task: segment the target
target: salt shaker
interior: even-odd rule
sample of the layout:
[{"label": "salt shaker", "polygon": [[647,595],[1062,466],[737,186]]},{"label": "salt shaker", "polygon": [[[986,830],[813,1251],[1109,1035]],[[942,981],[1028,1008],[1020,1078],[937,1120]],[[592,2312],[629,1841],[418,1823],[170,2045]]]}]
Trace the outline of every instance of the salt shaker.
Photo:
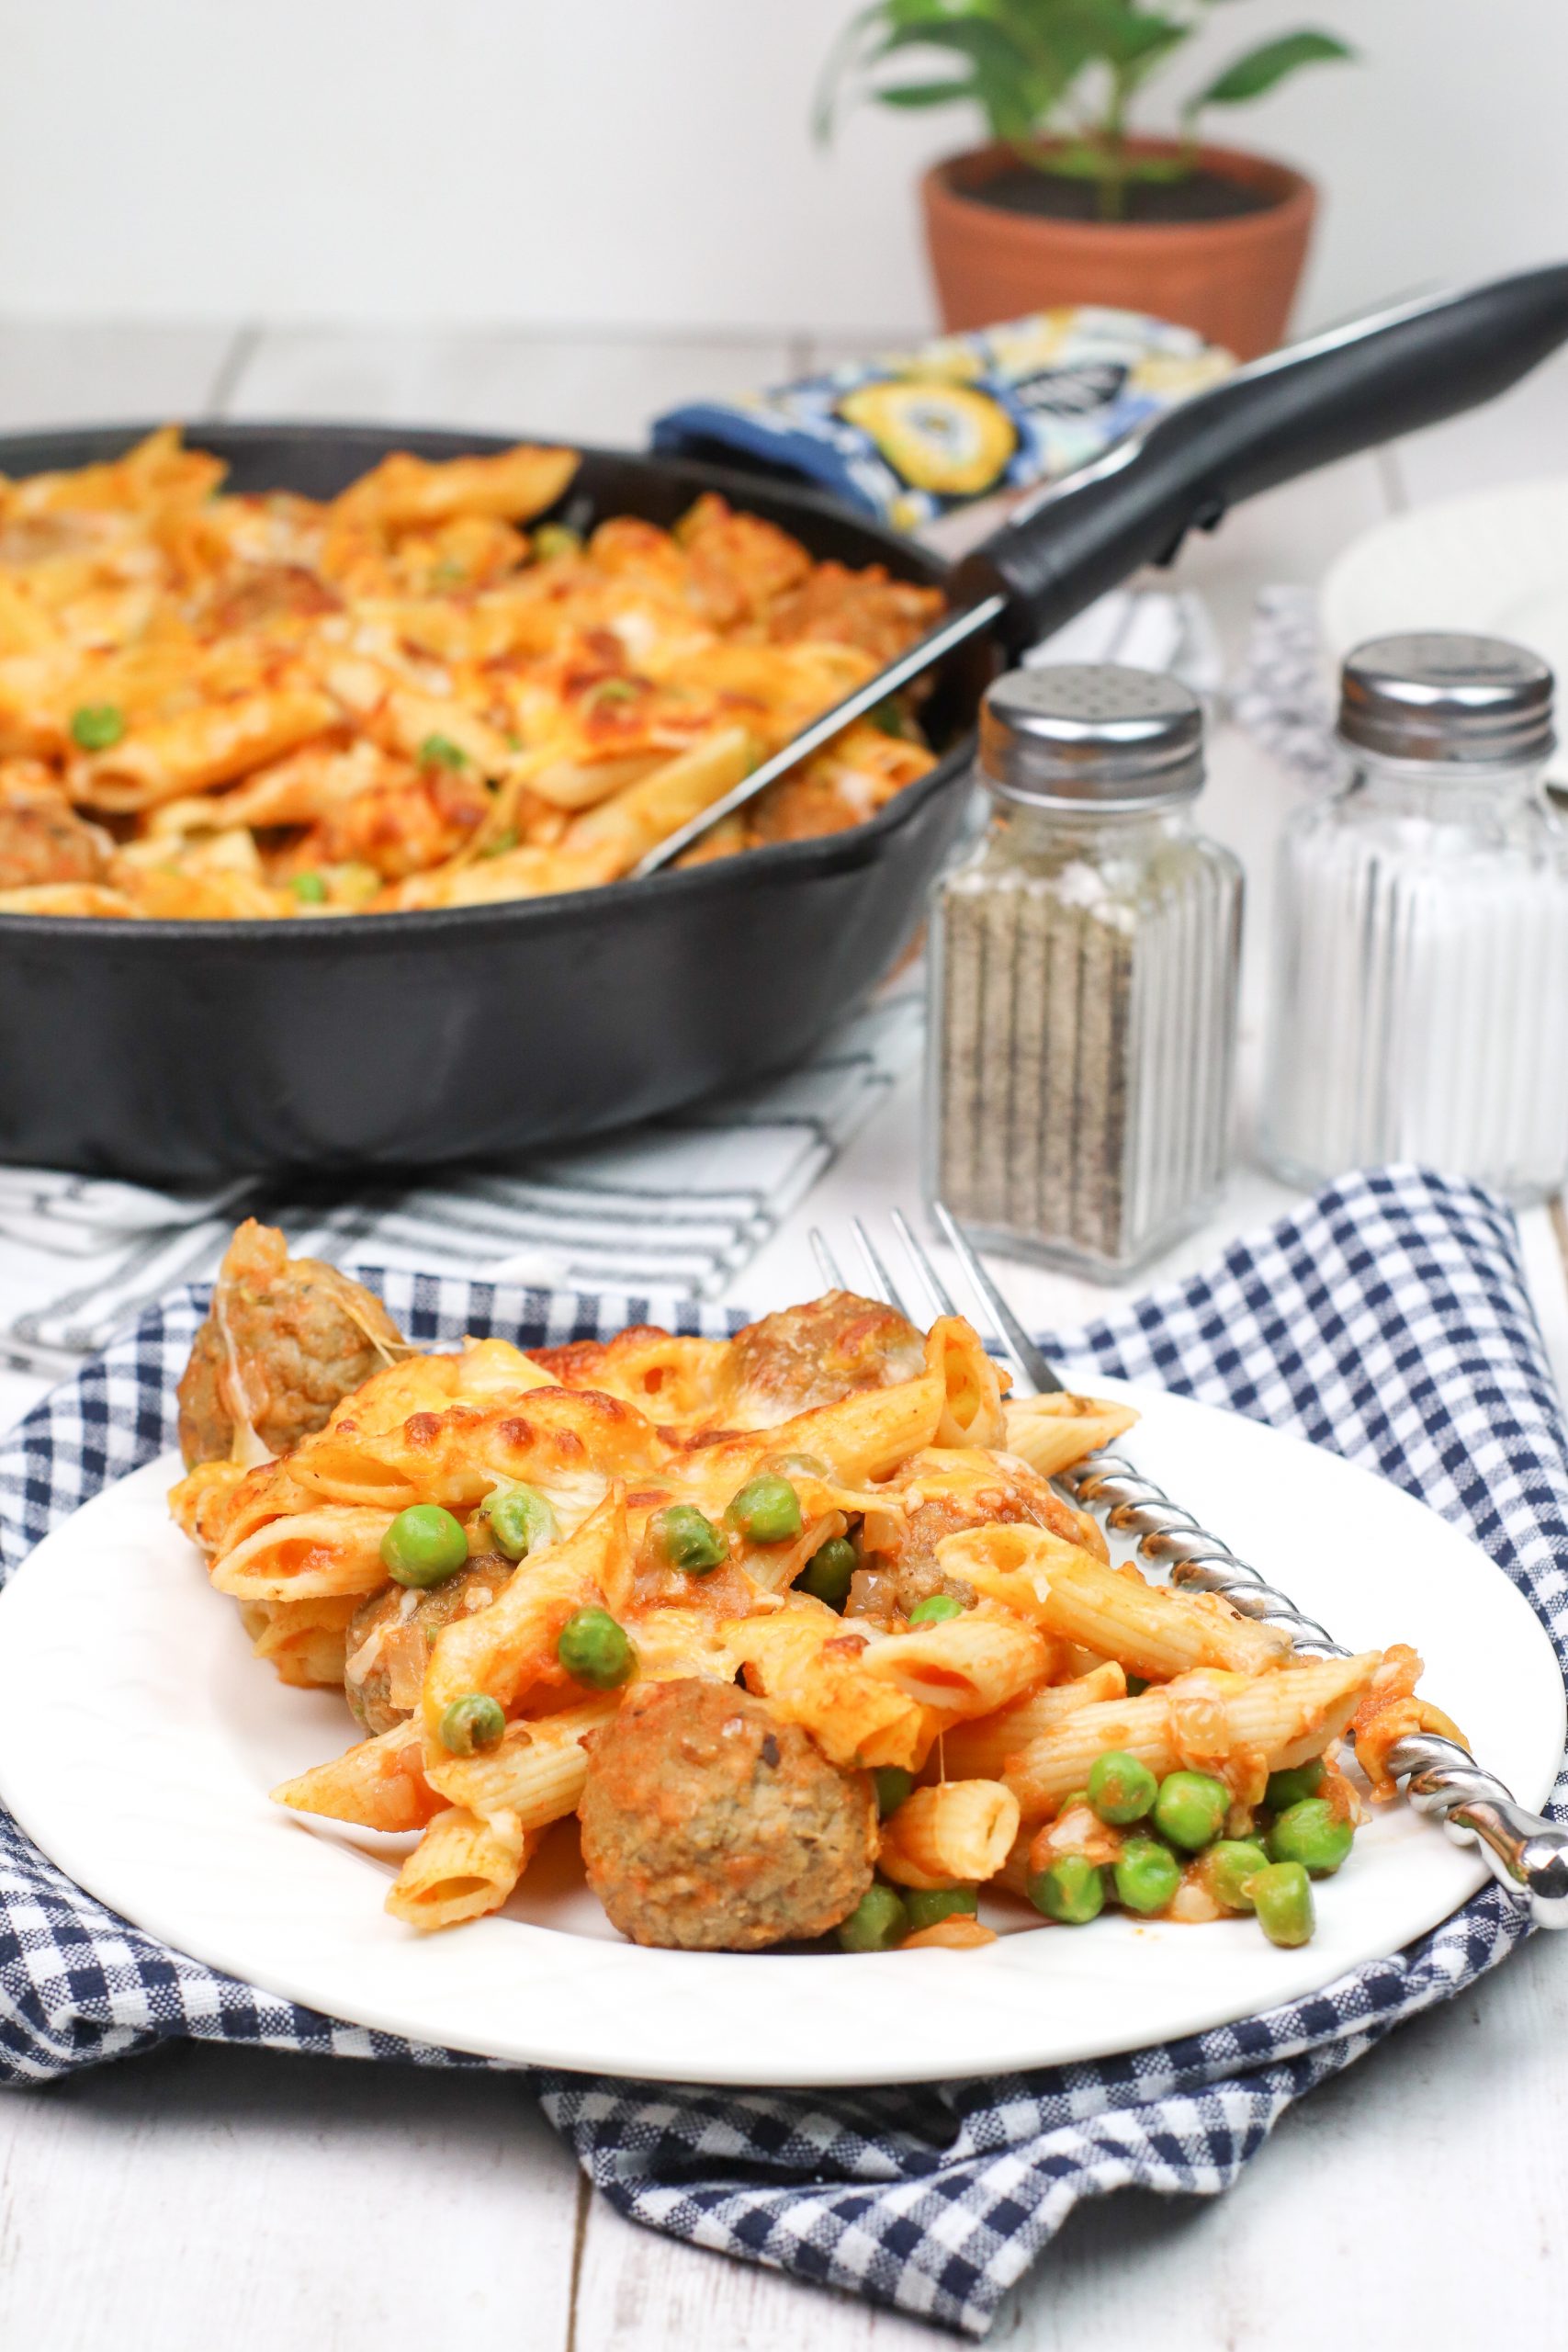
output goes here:
[{"label": "salt shaker", "polygon": [[1289,1181],[1309,1186],[1357,1166],[1403,1160],[1490,1183],[1523,1202],[1554,1192],[1568,1175],[1568,846],[1540,787],[1552,741],[1552,673],[1538,656],[1501,639],[1462,634],[1422,632],[1364,643],[1344,664],[1338,734],[1354,764],[1344,787],[1293,817],[1281,844],[1263,1125],[1264,1157]]},{"label": "salt shaker", "polygon": [[1012,672],[991,685],[982,707],[977,776],[991,798],[987,833],[933,891],[925,1182],[984,1244],[1108,1280],[1122,1277],[1201,1218],[1220,1191],[1228,1158],[1243,879],[1235,858],[1194,830],[1190,810],[1203,784],[1201,706],[1175,678],[1113,665],[1062,665]]}]

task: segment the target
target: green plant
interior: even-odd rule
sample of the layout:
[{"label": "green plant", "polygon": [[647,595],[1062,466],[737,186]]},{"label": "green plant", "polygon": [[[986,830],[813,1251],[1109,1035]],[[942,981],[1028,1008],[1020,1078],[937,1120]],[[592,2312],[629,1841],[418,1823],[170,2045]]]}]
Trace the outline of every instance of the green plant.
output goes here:
[{"label": "green plant", "polygon": [[[1132,146],[1133,107],[1144,90],[1227,0],[1164,0],[1164,6],[1140,6],[1140,0],[872,0],[852,17],[826,67],[815,114],[818,138],[830,136],[838,100],[849,82],[856,97],[907,110],[965,102],[979,107],[994,138],[1010,144],[1021,159],[1050,174],[1093,181],[1100,217],[1113,221],[1125,214],[1128,187],[1135,181],[1179,180],[1195,168],[1198,119],[1208,107],[1235,106],[1259,98],[1305,65],[1350,59],[1355,52],[1332,34],[1307,28],[1275,37],[1241,54],[1187,98],[1180,110],[1182,141],[1176,154],[1148,155]],[[940,78],[896,78],[908,51],[945,51],[951,66]],[[895,79],[879,74],[894,60]]]}]

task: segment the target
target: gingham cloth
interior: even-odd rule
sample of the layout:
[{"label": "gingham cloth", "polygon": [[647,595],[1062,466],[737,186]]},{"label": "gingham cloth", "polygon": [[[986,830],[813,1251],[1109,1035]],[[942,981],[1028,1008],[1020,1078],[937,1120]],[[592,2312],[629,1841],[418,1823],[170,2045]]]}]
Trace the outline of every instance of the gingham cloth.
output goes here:
[{"label": "gingham cloth", "polygon": [[[621,2212],[676,2235],[977,2335],[1077,2201],[1132,2183],[1168,2194],[1214,2195],[1228,2185],[1292,2100],[1404,2021],[1496,1965],[1528,1930],[1519,1910],[1492,1888],[1409,1950],[1342,1977],[1317,1996],[1185,2041],[1089,2064],[922,2089],[802,2095],[678,2088],[543,2073],[535,2077],[545,2110]],[[1533,1602],[1563,1663],[1568,1629],[1568,1449],[1505,1205],[1481,1191],[1403,1170],[1350,1178],[1262,1238],[1233,1247],[1217,1268],[1055,1345],[1066,1360],[1231,1406],[1378,1469],[1468,1530]],[[25,2084],[186,2035],[427,2064],[485,2064],[332,2020],[232,1981],[160,1945],[81,1893],[0,1816],[0,2069]],[[37,1408],[0,1452],[0,1565],[7,1575],[50,1526],[172,1440],[174,1386],[201,1303],[183,1293]],[[499,1329],[529,1343],[592,1333],[641,1314],[642,1299],[546,1296],[398,1274],[383,1283],[390,1307],[423,1341]],[[691,1312],[685,1329],[722,1329],[714,1314]]]}]

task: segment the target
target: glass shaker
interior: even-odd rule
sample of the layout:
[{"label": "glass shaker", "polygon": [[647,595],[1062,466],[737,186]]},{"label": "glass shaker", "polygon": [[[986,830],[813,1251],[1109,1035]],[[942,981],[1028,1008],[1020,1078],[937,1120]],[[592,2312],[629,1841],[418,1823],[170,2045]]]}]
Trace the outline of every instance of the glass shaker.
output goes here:
[{"label": "glass shaker", "polygon": [[1189,809],[1204,784],[1201,707],[1190,690],[1169,676],[1111,665],[1061,665],[1012,672],[991,684],[982,707],[977,777],[991,797],[989,828],[967,857],[938,882],[933,895],[925,1182],[985,1245],[1109,1280],[1123,1276],[1202,1217],[1221,1189],[1228,1157],[1243,878],[1235,858],[1195,831]]},{"label": "glass shaker", "polygon": [[1263,1132],[1264,1157],[1290,1182],[1311,1186],[1356,1166],[1403,1160],[1489,1183],[1525,1202],[1558,1189],[1568,1170],[1568,844],[1541,792],[1542,768],[1552,748],[1552,673],[1540,658],[1502,639],[1426,632],[1364,643],[1344,664],[1338,735],[1355,763],[1348,784],[1292,819],[1281,845]]}]

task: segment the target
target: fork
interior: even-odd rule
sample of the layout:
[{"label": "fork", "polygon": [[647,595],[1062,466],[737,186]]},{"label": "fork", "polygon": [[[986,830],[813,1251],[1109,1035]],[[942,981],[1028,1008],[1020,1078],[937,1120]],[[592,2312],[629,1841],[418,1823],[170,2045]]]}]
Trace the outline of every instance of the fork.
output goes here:
[{"label": "fork", "polygon": [[[1544,1928],[1568,1928],[1568,1831],[1527,1809],[1459,1743],[1423,1731],[1400,1739],[1389,1750],[1388,1768],[1416,1809],[1439,1820],[1454,1842],[1477,1843],[1495,1879]],[[1166,1569],[1175,1586],[1220,1594],[1244,1614],[1281,1629],[1304,1651],[1338,1657],[1349,1654],[1257,1570],[1121,1455],[1100,1451],[1060,1474],[1055,1482],[1073,1505],[1102,1514],[1108,1531],[1135,1539],[1134,1548],[1150,1565]],[[994,1319],[1000,1347],[1027,1395],[1064,1392],[1066,1384],[1027,1332],[945,1204],[935,1201],[932,1211],[983,1309]],[[960,1312],[907,1216],[894,1207],[890,1220],[922,1291],[939,1317]],[[917,1322],[862,1218],[850,1224],[871,1295]],[[831,1288],[848,1288],[826,1237],[815,1227],[808,1237],[823,1278]]]}]

